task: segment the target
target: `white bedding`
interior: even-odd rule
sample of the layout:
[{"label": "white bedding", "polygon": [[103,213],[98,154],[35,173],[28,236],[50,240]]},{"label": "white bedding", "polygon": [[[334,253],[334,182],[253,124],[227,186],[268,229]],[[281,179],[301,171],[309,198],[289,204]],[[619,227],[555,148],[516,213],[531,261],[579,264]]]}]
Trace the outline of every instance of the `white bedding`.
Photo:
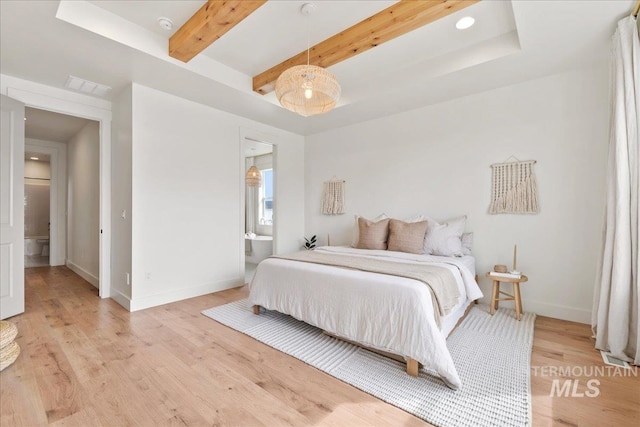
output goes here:
[{"label": "white bedding", "polygon": [[[467,267],[469,271],[474,278],[475,279],[476,272],[475,263],[475,257],[474,257],[470,255],[464,255],[464,256],[457,258],[460,262],[462,262],[465,267]],[[444,257],[437,257],[440,258],[446,258]]]},{"label": "white bedding", "polygon": [[480,298],[482,294],[471,272],[460,258],[410,254],[379,250],[365,250],[343,247],[322,247],[315,250],[356,256],[381,257],[401,263],[434,263],[447,268],[454,274],[461,295],[457,306],[442,321],[442,330],[437,327],[434,315],[431,292],[425,284],[413,279],[330,266],[282,259],[270,258],[260,263],[250,286],[250,303],[281,312],[342,337],[376,348],[415,359],[442,378],[449,387],[456,389],[460,387],[461,383],[446,345],[446,337],[471,301]]}]

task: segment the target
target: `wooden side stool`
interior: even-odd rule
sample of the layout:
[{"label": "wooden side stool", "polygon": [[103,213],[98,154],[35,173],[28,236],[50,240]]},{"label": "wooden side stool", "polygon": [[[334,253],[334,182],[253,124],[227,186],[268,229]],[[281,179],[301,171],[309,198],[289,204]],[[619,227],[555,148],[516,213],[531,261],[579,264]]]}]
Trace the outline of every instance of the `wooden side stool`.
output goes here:
[{"label": "wooden side stool", "polygon": [[[492,316],[499,307],[499,301],[515,301],[516,309],[516,319],[520,321],[522,313],[522,306],[520,290],[520,283],[528,282],[528,276],[523,275],[519,278],[511,278],[494,276],[487,272],[486,277],[493,280],[493,284],[492,297],[490,307],[490,313]],[[501,282],[513,284],[514,294],[512,295],[500,290],[500,284]],[[500,294],[505,295],[505,298],[499,298]]]}]

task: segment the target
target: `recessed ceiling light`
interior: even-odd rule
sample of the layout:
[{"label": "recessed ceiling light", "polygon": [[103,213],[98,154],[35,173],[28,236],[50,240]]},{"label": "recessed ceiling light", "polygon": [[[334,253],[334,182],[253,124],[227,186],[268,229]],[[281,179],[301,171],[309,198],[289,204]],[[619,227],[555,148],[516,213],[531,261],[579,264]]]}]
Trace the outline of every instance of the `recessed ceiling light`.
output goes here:
[{"label": "recessed ceiling light", "polygon": [[475,21],[474,17],[466,16],[468,17],[464,17],[457,21],[456,26],[457,29],[462,30],[467,29],[474,25]]},{"label": "recessed ceiling light", "polygon": [[31,160],[39,160],[39,158],[37,157],[30,157]]},{"label": "recessed ceiling light", "polygon": [[26,119],[28,118],[24,117],[24,121],[28,120]]},{"label": "recessed ceiling light", "polygon": [[163,29],[167,31],[169,31],[173,29],[173,23],[170,18],[164,17],[159,17],[157,20],[159,26]]}]

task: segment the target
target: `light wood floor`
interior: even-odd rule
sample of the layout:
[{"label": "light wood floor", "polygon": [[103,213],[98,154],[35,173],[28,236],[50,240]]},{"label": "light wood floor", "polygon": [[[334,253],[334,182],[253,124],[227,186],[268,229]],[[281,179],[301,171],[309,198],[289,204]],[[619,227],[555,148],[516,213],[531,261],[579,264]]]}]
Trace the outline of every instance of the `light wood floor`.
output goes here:
[{"label": "light wood floor", "polygon": [[[0,426],[74,425],[80,426],[163,425],[394,425],[411,426],[428,424],[404,412],[292,358],[201,315],[201,310],[245,297],[246,289],[235,289],[129,314],[112,300],[99,300],[95,288],[63,266],[28,269],[26,275],[26,313],[11,319],[17,324],[22,353],[15,363],[0,374]],[[637,426],[640,418],[640,377],[600,378],[600,396],[596,398],[549,397],[552,379],[532,376],[533,425]],[[536,326],[532,364],[549,366],[601,365],[600,354],[593,350],[589,326],[539,317]]]}]

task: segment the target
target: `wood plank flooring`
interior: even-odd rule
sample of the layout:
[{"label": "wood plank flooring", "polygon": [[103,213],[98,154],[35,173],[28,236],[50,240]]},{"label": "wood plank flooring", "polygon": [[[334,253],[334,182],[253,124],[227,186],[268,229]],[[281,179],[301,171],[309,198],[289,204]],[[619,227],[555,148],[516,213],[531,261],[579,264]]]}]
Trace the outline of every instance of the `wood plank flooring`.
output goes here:
[{"label": "wood plank flooring", "polygon": [[[17,324],[22,353],[16,362],[0,374],[0,426],[151,426],[176,425],[200,426],[353,425],[428,425],[419,419],[325,374],[320,371],[201,315],[201,310],[246,297],[247,290],[239,288],[133,313],[129,313],[112,300],[99,300],[95,288],[63,266],[26,269],[26,312],[11,319]],[[533,425],[591,426],[602,425],[637,426],[640,418],[640,377],[600,377],[599,397],[549,397],[553,378],[532,375]],[[533,366],[602,366],[600,355],[594,350],[589,327],[585,325],[538,317],[532,359]],[[586,378],[577,377],[580,391],[586,391]]]}]

